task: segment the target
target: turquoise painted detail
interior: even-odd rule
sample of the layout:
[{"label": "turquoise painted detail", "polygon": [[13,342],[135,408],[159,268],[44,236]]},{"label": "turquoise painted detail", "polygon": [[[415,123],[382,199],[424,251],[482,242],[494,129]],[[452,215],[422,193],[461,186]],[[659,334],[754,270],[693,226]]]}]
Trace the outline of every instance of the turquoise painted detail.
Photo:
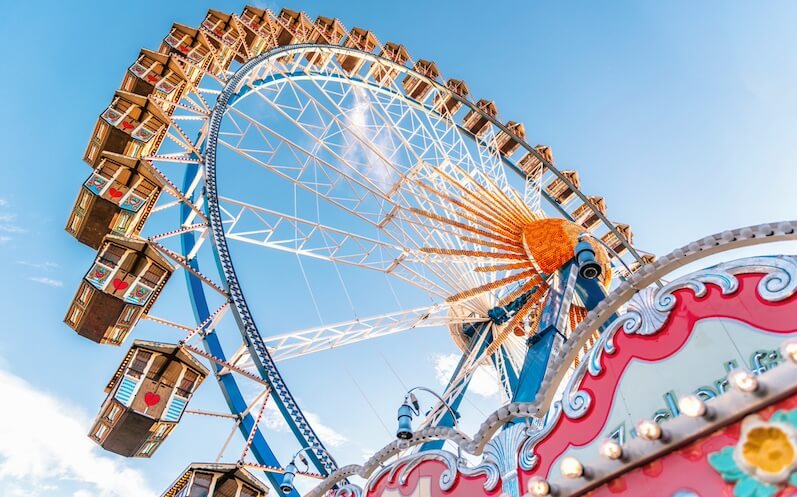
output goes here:
[{"label": "turquoise painted detail", "polygon": [[[793,471],[785,482],[778,484],[773,484],[762,481],[738,465],[734,457],[735,446],[729,446],[708,455],[708,463],[717,471],[726,482],[734,482],[733,497],[773,497],[785,485],[791,487],[797,487],[797,471]],[[771,416],[769,423],[782,423],[797,427],[797,410],[790,411],[778,411]]]},{"label": "turquoise painted detail", "polygon": [[132,398],[133,393],[137,384],[136,381],[128,377],[124,377],[121,381],[118,389],[115,395],[116,399],[126,406],[129,406]]},{"label": "turquoise painted detail", "polygon": [[175,422],[179,420],[182,413],[187,403],[188,402],[178,397],[174,397],[171,402],[163,419],[166,421],[171,421]]}]

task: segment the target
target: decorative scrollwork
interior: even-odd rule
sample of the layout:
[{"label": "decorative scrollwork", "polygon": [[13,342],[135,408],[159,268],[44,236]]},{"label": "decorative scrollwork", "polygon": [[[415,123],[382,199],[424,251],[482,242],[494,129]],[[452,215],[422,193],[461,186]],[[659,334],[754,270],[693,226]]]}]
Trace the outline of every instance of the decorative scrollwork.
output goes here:
[{"label": "decorative scrollwork", "polygon": [[[675,291],[683,289],[691,289],[697,297],[705,296],[709,282],[718,287],[723,295],[730,295],[739,290],[738,274],[765,273],[756,288],[760,297],[767,301],[774,302],[783,300],[797,293],[797,258],[790,256],[744,258],[724,263],[694,272],[677,279],[661,288],[646,288],[636,293],[629,301],[625,312],[604,332],[590,355],[588,370],[593,377],[602,371],[601,360],[603,353],[612,354],[614,350],[614,335],[621,328],[625,334],[652,335],[662,329],[677,301]],[[571,390],[565,389],[565,399]]]},{"label": "decorative scrollwork", "polygon": [[500,479],[500,471],[495,462],[486,459],[480,465],[473,467],[466,466],[466,462],[453,454],[442,450],[429,450],[406,456],[399,459],[392,464],[381,469],[373,475],[368,484],[368,492],[373,491],[377,482],[386,476],[387,482],[396,482],[400,485],[405,485],[409,476],[415,468],[423,462],[433,460],[441,462],[446,466],[439,479],[439,486],[442,491],[447,491],[451,489],[460,473],[466,476],[486,476],[484,487],[486,491],[494,490]]},{"label": "decorative scrollwork", "polygon": [[501,432],[486,445],[484,451],[484,461],[492,463],[499,469],[501,476],[503,494],[513,497],[519,497],[518,477],[517,472],[519,452],[519,446],[527,438],[527,427],[525,424],[517,423]]},{"label": "decorative scrollwork", "polygon": [[519,456],[519,461],[520,467],[524,470],[529,471],[535,468],[539,461],[538,457],[535,452],[536,447],[551,431],[557,423],[563,412],[562,402],[556,400],[552,405],[545,418],[543,425],[540,429],[528,431],[526,433],[526,437],[521,446]]},{"label": "decorative scrollwork", "polygon": [[334,497],[362,497],[362,488],[356,485],[351,483],[347,483],[338,487],[331,496]]}]

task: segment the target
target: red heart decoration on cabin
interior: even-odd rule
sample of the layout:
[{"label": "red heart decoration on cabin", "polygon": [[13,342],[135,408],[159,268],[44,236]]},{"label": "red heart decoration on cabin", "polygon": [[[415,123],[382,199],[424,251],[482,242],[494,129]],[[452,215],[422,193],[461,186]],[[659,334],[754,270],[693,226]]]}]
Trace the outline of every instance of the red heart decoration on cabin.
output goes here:
[{"label": "red heart decoration on cabin", "polygon": [[153,82],[158,81],[159,78],[157,76],[150,74],[146,76],[146,77],[148,81]]},{"label": "red heart decoration on cabin", "polygon": [[113,279],[113,285],[116,290],[122,290],[126,289],[129,285],[130,284],[118,278]]},{"label": "red heart decoration on cabin", "polygon": [[190,50],[190,48],[186,46],[181,46],[179,50],[185,53],[188,53]]},{"label": "red heart decoration on cabin", "polygon": [[123,192],[115,189],[116,188],[111,187],[108,192],[111,198],[115,198],[113,199],[120,198],[123,194]]},{"label": "red heart decoration on cabin", "polygon": [[159,395],[152,392],[146,392],[144,397],[144,401],[147,406],[151,407],[159,403],[160,399]]},{"label": "red heart decoration on cabin", "polygon": [[121,124],[122,127],[127,130],[133,129],[135,126],[132,124],[126,121],[122,121]]}]

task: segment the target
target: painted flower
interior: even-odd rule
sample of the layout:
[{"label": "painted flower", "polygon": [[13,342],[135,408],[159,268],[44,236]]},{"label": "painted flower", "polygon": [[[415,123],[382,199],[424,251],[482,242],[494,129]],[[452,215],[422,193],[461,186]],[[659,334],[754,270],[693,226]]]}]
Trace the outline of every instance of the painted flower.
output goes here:
[{"label": "painted flower", "polygon": [[709,462],[714,469],[718,471],[725,481],[735,482],[733,497],[772,497],[784,486],[797,486],[797,410],[788,412],[779,411],[773,414],[769,421],[763,421],[758,415],[748,416],[742,423],[740,438],[736,446],[730,446],[709,455]]}]

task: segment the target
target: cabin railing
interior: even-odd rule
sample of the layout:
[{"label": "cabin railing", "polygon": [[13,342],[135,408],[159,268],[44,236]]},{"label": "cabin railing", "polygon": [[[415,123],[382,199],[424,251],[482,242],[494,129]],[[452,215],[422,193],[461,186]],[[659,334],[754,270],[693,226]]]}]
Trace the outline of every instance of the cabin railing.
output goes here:
[{"label": "cabin railing", "polygon": [[118,271],[119,267],[113,267],[105,264],[97,260],[94,265],[89,271],[85,277],[85,280],[91,284],[96,288],[104,291]]},{"label": "cabin railing", "polygon": [[155,86],[155,89],[167,95],[172,93],[176,86],[167,80],[172,73],[168,71],[165,75],[151,74],[154,63],[148,67],[145,66],[138,61],[128,68],[131,73],[140,79]]}]

